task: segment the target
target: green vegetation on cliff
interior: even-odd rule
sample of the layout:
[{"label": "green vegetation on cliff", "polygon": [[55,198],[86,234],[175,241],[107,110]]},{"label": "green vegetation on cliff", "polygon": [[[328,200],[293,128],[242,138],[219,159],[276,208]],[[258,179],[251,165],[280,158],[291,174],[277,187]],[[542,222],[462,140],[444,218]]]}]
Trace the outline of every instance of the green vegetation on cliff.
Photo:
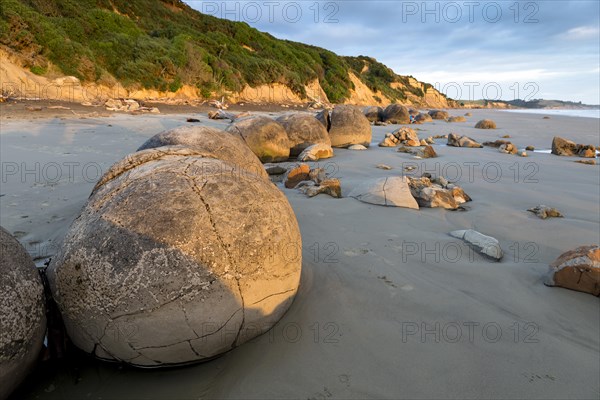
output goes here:
[{"label": "green vegetation on cliff", "polygon": [[[32,72],[42,75],[48,71],[48,60],[67,75],[73,75],[84,81],[112,84],[117,80],[124,85],[164,91],[176,91],[185,84],[197,87],[200,94],[207,97],[214,91],[226,90],[239,91],[247,84],[251,86],[273,83],[285,84],[304,98],[306,84],[317,78],[331,102],[341,102],[349,97],[353,85],[347,74],[351,70],[373,90],[379,90],[392,100],[406,100],[406,92],[389,87],[391,82],[408,83],[408,78],[397,75],[384,65],[368,57],[341,57],[325,49],[294,42],[281,40],[252,28],[245,23],[228,21],[199,13],[179,0],[3,0],[0,4],[0,43],[23,56]],[[424,95],[420,89],[407,86],[412,93],[420,97]],[[366,62],[369,68],[362,72]]]}]

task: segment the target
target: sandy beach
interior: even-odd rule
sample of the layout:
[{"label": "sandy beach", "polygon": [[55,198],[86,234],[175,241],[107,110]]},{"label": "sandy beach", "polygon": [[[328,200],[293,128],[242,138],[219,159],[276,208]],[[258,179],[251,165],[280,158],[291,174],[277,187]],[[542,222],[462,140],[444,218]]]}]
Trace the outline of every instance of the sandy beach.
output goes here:
[{"label": "sandy beach", "polygon": [[[81,355],[71,356],[58,367],[41,364],[14,395],[13,399],[98,399],[301,398],[305,399],[430,398],[537,398],[541,399],[592,398],[600,397],[600,299],[588,294],[543,285],[549,264],[568,249],[600,243],[600,166],[574,163],[580,158],[548,155],[554,135],[599,147],[600,119],[511,113],[491,110],[473,110],[466,123],[431,122],[414,126],[420,138],[454,132],[472,137],[480,142],[496,140],[507,134],[518,147],[535,146],[526,158],[499,153],[496,148],[450,148],[442,138],[433,146],[440,157],[426,160],[376,145],[397,126],[373,126],[373,143],[367,151],[336,149],[334,158],[308,164],[324,167],[332,177],[340,178],[344,199],[322,195],[312,198],[278,184],[289,200],[298,219],[303,241],[303,261],[300,289],[289,311],[271,331],[212,361],[194,366],[164,370],[139,370],[94,360]],[[9,120],[10,110],[3,104],[0,137],[2,168],[0,199],[0,224],[16,236],[40,266],[55,253],[72,221],[77,217],[99,177],[112,165],[155,134],[187,123],[186,117],[201,119],[198,124],[226,129],[228,122],[208,120],[205,113],[191,110],[155,115],[112,114],[82,117],[67,112],[40,118],[17,112]],[[403,175],[420,177],[425,171],[459,184],[472,199],[465,212],[425,208],[414,210],[365,204],[346,195],[366,179]],[[501,262],[491,262],[447,233],[471,228],[498,239],[505,255]],[[559,209],[565,218],[542,220],[526,210],[541,203]],[[474,124],[485,117],[495,120],[498,130],[475,130]],[[260,114],[274,117],[286,111],[260,110]],[[450,110],[450,115],[463,115],[466,110]],[[387,164],[392,170],[377,169],[378,164]]]}]

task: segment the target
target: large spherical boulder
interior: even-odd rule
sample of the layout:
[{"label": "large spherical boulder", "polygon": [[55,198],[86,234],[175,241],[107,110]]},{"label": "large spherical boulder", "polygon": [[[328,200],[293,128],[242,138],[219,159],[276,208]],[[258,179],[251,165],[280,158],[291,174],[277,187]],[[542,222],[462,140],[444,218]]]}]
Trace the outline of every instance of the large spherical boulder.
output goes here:
[{"label": "large spherical boulder", "polygon": [[46,328],[45,304],[44,291],[41,279],[31,258],[23,247],[8,231],[0,227],[0,376],[0,399],[5,399],[22,381],[31,370],[38,358],[42,347]]},{"label": "large spherical boulder", "polygon": [[376,106],[370,106],[364,108],[363,111],[364,114],[369,121],[372,122],[382,121],[383,111],[382,107]]},{"label": "large spherical boulder", "polygon": [[391,104],[384,110],[383,115],[383,120],[389,122],[393,124],[410,124],[410,117],[409,110],[405,106],[397,104]]},{"label": "large spherical boulder", "polygon": [[331,126],[329,133],[332,147],[345,148],[357,144],[369,147],[371,141],[372,135],[371,125],[359,108],[349,105],[337,105],[331,113]]},{"label": "large spherical boulder", "polygon": [[130,155],[128,161],[116,164],[97,185],[82,212],[69,229],[60,252],[52,261],[48,271],[51,288],[62,313],[67,332],[74,344],[84,351],[102,359],[116,360],[136,366],[153,367],[180,365],[206,360],[230,350],[268,330],[279,320],[292,302],[298,287],[301,268],[301,237],[294,213],[283,193],[267,180],[236,173],[234,166],[224,161],[193,154],[193,150],[179,147],[146,150]]},{"label": "large spherical boulder", "polygon": [[291,156],[297,156],[307,148],[315,144],[319,144],[330,145],[331,143],[327,129],[313,115],[301,114],[298,113],[285,115],[278,118],[277,122],[281,124],[287,134],[289,142]]},{"label": "large spherical boulder", "polygon": [[263,177],[268,178],[263,165],[257,157],[241,138],[224,131],[215,128],[202,126],[185,126],[157,134],[148,140],[138,148],[138,151],[166,146],[181,146],[199,151],[194,154],[201,154],[208,157],[220,159],[234,165],[239,168],[244,169]]},{"label": "large spherical boulder", "polygon": [[440,120],[445,120],[449,118],[449,113],[445,111],[439,110],[431,110],[430,112],[429,110],[429,115],[433,118],[431,119]]},{"label": "large spherical boulder", "polygon": [[286,161],[290,155],[290,146],[287,134],[284,128],[274,120],[270,118],[262,116],[252,116],[237,120],[234,124],[229,127],[227,131],[234,135],[238,136],[245,141],[255,155],[264,163]]}]

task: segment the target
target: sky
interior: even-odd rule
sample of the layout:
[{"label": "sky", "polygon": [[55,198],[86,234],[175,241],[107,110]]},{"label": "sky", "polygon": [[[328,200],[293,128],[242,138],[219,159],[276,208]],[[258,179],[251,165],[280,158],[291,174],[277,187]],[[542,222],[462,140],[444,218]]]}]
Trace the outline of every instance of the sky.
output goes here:
[{"label": "sky", "polygon": [[285,0],[227,1],[184,0],[189,5],[206,14],[246,23],[275,37],[319,46],[347,56],[367,55],[375,58],[402,75],[411,75],[421,81],[430,83],[451,98],[467,100],[482,99],[558,99],[600,105],[600,1],[525,1],[377,1],[355,0],[327,1],[289,1]]}]

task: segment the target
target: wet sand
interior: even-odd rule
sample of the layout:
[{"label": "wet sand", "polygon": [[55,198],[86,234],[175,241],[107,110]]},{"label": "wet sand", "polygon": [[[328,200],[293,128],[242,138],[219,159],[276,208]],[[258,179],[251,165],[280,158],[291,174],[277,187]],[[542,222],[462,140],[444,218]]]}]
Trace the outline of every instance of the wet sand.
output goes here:
[{"label": "wet sand", "polygon": [[[581,245],[600,243],[600,167],[574,163],[577,158],[530,152],[527,158],[503,154],[492,148],[474,149],[447,147],[442,139],[434,146],[440,157],[426,160],[375,145],[396,127],[373,127],[373,146],[365,152],[336,149],[334,158],[316,163],[341,180],[344,195],[364,179],[403,174],[406,166],[416,167],[409,175],[442,174],[459,184],[473,199],[466,212],[431,209],[412,210],[369,205],[350,198],[336,199],[323,195],[312,198],[282,187],[296,213],[303,237],[303,267],[300,290],[291,308],[272,331],[208,363],[170,370],[137,370],[76,356],[59,366],[43,365],[25,382],[13,398],[63,399],[100,398],[122,399],[277,398],[596,398],[600,395],[600,300],[590,295],[543,285],[550,262],[563,252]],[[53,253],[102,172],[154,134],[186,123],[185,117],[201,118],[201,124],[226,128],[228,122],[207,120],[204,114],[131,115],[114,113],[109,117],[60,116],[35,119],[6,119],[3,111],[0,153],[3,165],[0,204],[0,224],[16,235],[40,264]],[[499,139],[508,133],[519,148],[532,145],[541,150],[548,149],[555,134],[581,143],[599,145],[600,119],[515,114],[476,109],[466,123],[434,122],[416,126],[420,138],[453,132],[468,135],[481,142]],[[471,228],[498,239],[506,255],[500,263],[489,262],[446,233]],[[541,203],[559,209],[566,218],[541,220],[525,210]],[[496,120],[499,130],[479,130],[472,127],[483,117]],[[375,167],[382,163],[394,168],[386,172]],[[466,110],[453,110],[450,115],[462,115]]]}]

